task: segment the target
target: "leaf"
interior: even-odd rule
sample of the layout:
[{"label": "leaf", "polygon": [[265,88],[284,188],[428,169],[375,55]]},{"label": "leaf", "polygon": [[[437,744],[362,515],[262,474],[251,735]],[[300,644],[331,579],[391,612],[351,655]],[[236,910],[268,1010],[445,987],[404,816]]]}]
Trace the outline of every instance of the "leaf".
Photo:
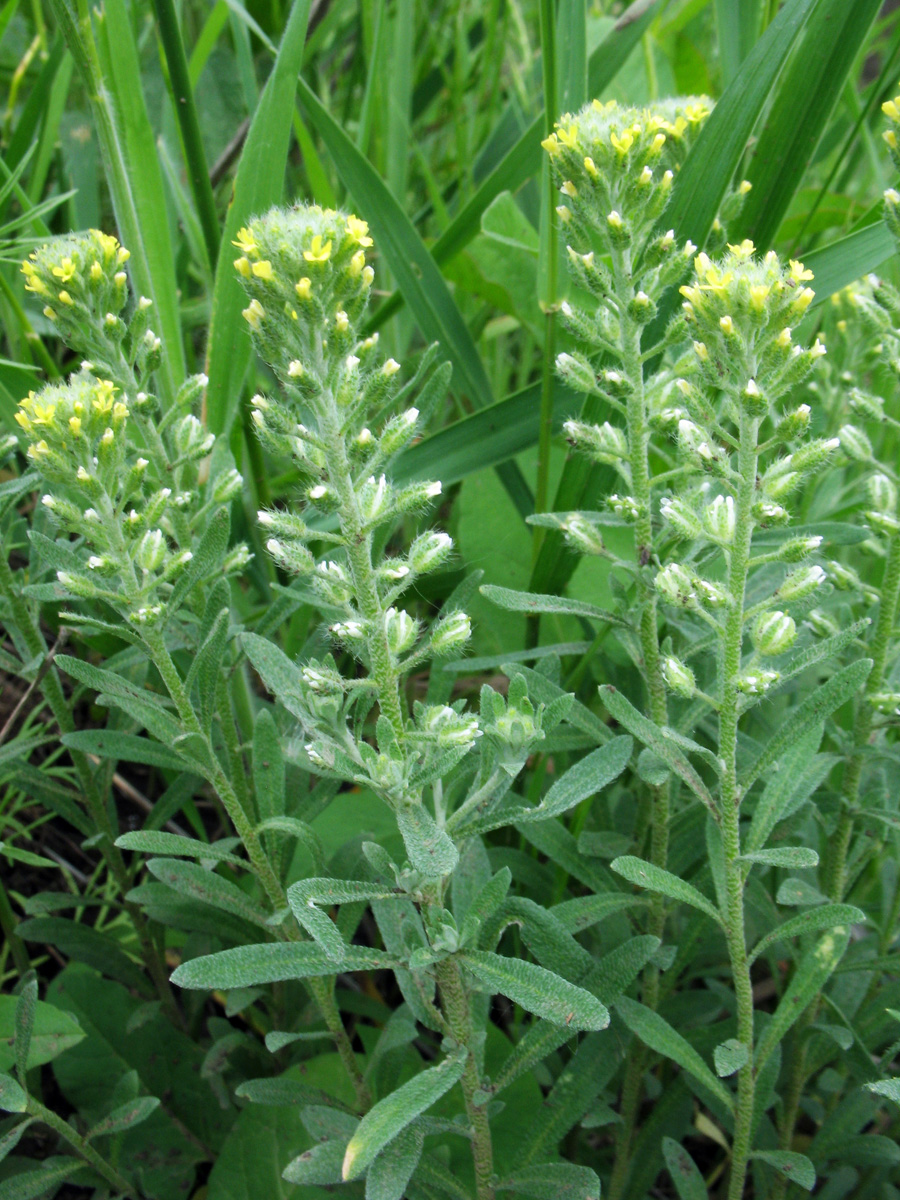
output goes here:
[{"label": "leaf", "polygon": [[819,941],[801,960],[788,987],[783,994],[774,1014],[765,1027],[757,1043],[754,1059],[757,1075],[774,1049],[816,996],[821,992],[823,986],[842,958],[849,942],[849,931],[826,933]]},{"label": "leaf", "polygon": [[196,900],[231,914],[265,929],[269,929],[269,913],[251,900],[241,888],[216,873],[195,863],[172,858],[153,858],[145,864],[152,875],[174,891],[190,899]]},{"label": "leaf", "polygon": [[233,424],[241,391],[241,384],[251,357],[250,337],[240,331],[244,296],[232,264],[231,244],[241,226],[252,216],[283,200],[285,166],[289,147],[297,80],[305,49],[310,0],[298,0],[291,7],[273,67],[256,108],[243,148],[225,221],[214,286],[206,363],[207,387],[204,414],[211,430],[217,434],[227,433]]},{"label": "leaf", "polygon": [[[460,931],[460,943],[477,945],[477,938],[483,924],[495,914],[505,898],[511,882],[511,873],[509,867],[503,867],[479,889],[466,910]],[[472,840],[467,845],[481,845],[478,841]],[[458,874],[454,879],[454,888],[457,887]]]},{"label": "leaf", "polygon": [[721,917],[714,904],[697,889],[677,876],[657,866],[633,856],[623,856],[613,860],[609,867],[624,878],[637,885],[698,909],[713,919],[717,924],[721,924]]},{"label": "leaf", "polygon": [[27,1097],[25,1092],[12,1076],[5,1073],[0,1073],[0,1110],[8,1112],[25,1112],[27,1108]]},{"label": "leaf", "polygon": [[666,1165],[680,1200],[708,1200],[708,1192],[702,1175],[687,1150],[671,1138],[667,1136],[662,1138],[662,1147]]},{"label": "leaf", "polygon": [[893,1078],[866,1083],[865,1087],[872,1092],[885,1097],[900,1105],[900,1078]]},{"label": "leaf", "polygon": [[735,229],[729,229],[735,243],[748,236],[762,252],[772,245],[780,223],[816,151],[817,146],[872,23],[881,7],[880,0],[860,0],[848,6],[845,0],[818,0],[811,12],[799,47],[778,81],[748,167],[748,178],[754,189],[747,195]]},{"label": "leaf", "polygon": [[830,757],[816,755],[824,731],[821,725],[815,726],[786,749],[773,770],[755,807],[750,826],[743,843],[747,851],[752,852],[762,847],[779,821],[783,819],[797,793],[809,795],[821,781],[822,760],[829,771],[834,760]]},{"label": "leaf", "polygon": [[779,886],[776,896],[776,903],[783,906],[805,906],[823,904],[827,898],[811,885],[801,878],[792,877],[783,881]]},{"label": "leaf", "polygon": [[789,747],[811,727],[820,723],[856,693],[864,683],[872,667],[872,659],[863,658],[838,672],[818,688],[793,710],[758,756],[741,780],[741,788],[744,793],[760,775],[776,763],[785,750]]},{"label": "leaf", "polygon": [[296,1184],[327,1186],[339,1184],[342,1180],[342,1161],[345,1153],[346,1143],[343,1139],[339,1140],[332,1139],[316,1144],[289,1163],[282,1173],[282,1177],[287,1181]]},{"label": "leaf", "polygon": [[412,867],[430,879],[441,878],[452,873],[458,862],[458,852],[447,832],[439,828],[426,808],[421,804],[402,803],[394,812]]},{"label": "leaf", "polygon": [[147,982],[142,969],[121,950],[114,936],[102,933],[90,926],[61,917],[38,917],[19,923],[16,931],[20,937],[27,941],[53,945],[72,959],[81,962],[143,994],[147,992]]},{"label": "leaf", "polygon": [[97,1137],[115,1134],[132,1127],[147,1119],[161,1105],[158,1098],[147,1096],[143,1096],[118,1107],[85,1134],[85,1140],[89,1141]]},{"label": "leaf", "polygon": [[564,597],[517,591],[496,585],[486,584],[479,589],[481,593],[498,606],[510,611],[529,613],[549,613],[580,616],[618,626],[628,626],[626,622],[619,617],[588,602]]},{"label": "leaf", "polygon": [[[178,967],[171,977],[171,981],[180,987],[228,990],[260,984],[335,974],[335,963],[314,943],[267,943],[233,948],[190,960]],[[339,968],[344,971],[391,969],[395,962],[390,956],[379,951],[348,945]]]},{"label": "leaf", "polygon": [[251,663],[260,676],[268,691],[284,703],[286,697],[298,697],[303,694],[305,686],[300,669],[270,640],[251,633],[244,633],[241,638],[241,644]]},{"label": "leaf", "polygon": [[424,1130],[413,1126],[409,1126],[383,1148],[370,1165],[366,1177],[366,1200],[403,1200],[407,1186],[419,1162],[424,1144]]},{"label": "leaf", "polygon": [[281,743],[281,736],[274,719],[268,709],[262,709],[256,716],[253,732],[253,777],[258,817],[262,823],[271,818],[285,814],[285,766]]},{"label": "leaf", "polygon": [[279,1076],[245,1080],[235,1089],[236,1096],[249,1100],[251,1104],[273,1107],[288,1107],[295,1111],[291,1114],[296,1121],[296,1111],[308,1105],[327,1105],[334,1102],[332,1097],[320,1088],[289,1076]]},{"label": "leaf", "polygon": [[[78,1022],[72,1015],[47,1002],[36,1000],[25,1069],[29,1070],[50,1061],[65,1050],[81,1041],[85,1035]],[[6,1071],[16,1063],[20,1055],[16,1026],[18,998],[12,995],[1,995],[0,1000],[0,1070]],[[15,1053],[12,1045],[16,1039]]]},{"label": "leaf", "polygon": [[815,1186],[816,1178],[815,1168],[809,1158],[802,1154],[790,1151],[770,1151],[762,1150],[752,1152],[752,1158],[765,1162],[774,1168],[780,1174],[791,1182],[810,1192]]},{"label": "leaf", "polygon": [[800,935],[832,928],[860,923],[866,920],[865,912],[854,906],[845,904],[828,904],[796,915],[765,935],[756,945],[749,957],[750,964],[770,946]]},{"label": "leaf", "polygon": [[818,250],[804,255],[804,265],[814,273],[816,297],[812,307],[824,302],[833,294],[868,273],[873,272],[897,253],[896,244],[892,236],[883,222],[879,221],[874,224],[860,229]]},{"label": "leaf", "polygon": [[669,766],[707,807],[714,816],[717,812],[715,801],[695,769],[672,741],[664,736],[660,728],[641,714],[623,694],[610,685],[602,685],[599,690],[602,701],[612,716],[640,741],[666,762]]},{"label": "leaf", "polygon": [[630,1030],[647,1046],[678,1064],[724,1104],[729,1111],[733,1110],[733,1096],[713,1073],[696,1050],[658,1013],[634,1000],[622,996],[615,1002],[615,1009]]},{"label": "leaf", "polygon": [[193,555],[187,569],[177,580],[168,601],[167,610],[170,617],[175,613],[196,585],[205,581],[210,575],[221,570],[222,563],[228,547],[230,532],[230,513],[227,506],[222,506],[215,511],[201,537],[194,541]]},{"label": "leaf", "polygon": [[391,899],[395,894],[389,889],[369,883],[328,879],[310,879],[295,883],[288,888],[287,895],[291,909],[298,922],[336,964],[343,959],[346,945],[334,921],[325,913],[321,912],[321,907],[364,901]]},{"label": "leaf", "polygon": [[529,1197],[538,1200],[600,1200],[600,1181],[595,1171],[588,1167],[562,1162],[556,1162],[521,1168],[496,1185],[497,1192],[510,1191],[516,1196]]},{"label": "leaf", "polygon": [[234,854],[231,847],[225,848],[219,843],[206,843],[190,837],[154,830],[128,832],[120,836],[115,843],[120,848],[157,855],[180,856],[201,860],[226,862],[238,866],[249,869],[250,863]]},{"label": "leaf", "polygon": [[46,1196],[65,1180],[77,1172],[84,1171],[84,1164],[73,1157],[47,1159],[40,1168],[22,1171],[6,1178],[0,1182],[0,1200],[37,1200]]},{"label": "leaf", "polygon": [[26,1077],[27,1073],[31,1041],[34,1028],[38,989],[36,978],[30,978],[23,985],[17,999],[14,1018],[15,1031],[14,1040],[15,1059],[17,1075],[20,1083],[27,1088]]},{"label": "leaf", "polygon": [[809,848],[801,847],[785,847],[760,850],[740,855],[741,860],[762,865],[789,868],[812,868],[818,866],[819,858],[817,852]]},{"label": "leaf", "polygon": [[436,1066],[422,1071],[379,1102],[365,1114],[347,1146],[343,1161],[342,1176],[344,1180],[351,1180],[359,1177],[373,1161],[380,1151],[417,1117],[440,1099],[461,1077],[465,1068],[467,1052],[463,1047]]},{"label": "leaf", "polygon": [[558,1026],[578,1030],[598,1030],[606,1028],[609,1022],[609,1013],[605,1006],[587,991],[536,965],[524,960],[507,958],[490,952],[467,950],[458,956],[460,961],[477,981],[493,993],[500,993],[526,1009]]},{"label": "leaf", "polygon": [[716,1046],[714,1052],[714,1063],[717,1075],[721,1078],[733,1075],[749,1061],[749,1049],[745,1043],[732,1038]]},{"label": "leaf", "polygon": [[65,746],[89,755],[93,754],[103,758],[152,766],[180,771],[184,770],[185,762],[167,746],[144,737],[115,730],[81,730],[63,735],[61,739]]}]

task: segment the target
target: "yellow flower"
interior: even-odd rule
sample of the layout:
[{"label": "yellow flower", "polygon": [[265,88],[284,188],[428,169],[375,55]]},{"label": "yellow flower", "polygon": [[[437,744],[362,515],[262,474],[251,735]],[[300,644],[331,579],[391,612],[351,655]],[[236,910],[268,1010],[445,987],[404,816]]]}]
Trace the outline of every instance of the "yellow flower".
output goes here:
[{"label": "yellow flower", "polygon": [[726,315],[720,318],[719,324],[726,337],[731,337],[734,333],[734,324],[731,315]]},{"label": "yellow flower", "polygon": [[251,264],[249,259],[245,256],[242,256],[234,260],[233,264],[238,273],[245,278],[249,278],[251,274]]},{"label": "yellow flower", "polygon": [[231,243],[236,246],[246,255],[256,257],[258,254],[258,246],[252,231],[247,227],[243,227],[238,231],[237,238]]},{"label": "yellow flower", "polygon": [[25,290],[43,296],[49,295],[49,291],[37,274],[36,270],[32,263],[26,260],[22,265],[21,271],[26,277]]},{"label": "yellow flower", "polygon": [[251,271],[254,276],[266,282],[274,281],[274,273],[270,261],[266,260],[262,260],[252,264]]},{"label": "yellow flower", "polygon": [[571,180],[566,180],[561,186],[560,191],[571,198],[575,198],[578,194],[577,189]]},{"label": "yellow flower", "polygon": [[89,231],[96,237],[104,257],[109,262],[115,257],[119,248],[119,244],[116,238],[110,235],[104,234],[102,231],[96,230]]},{"label": "yellow flower", "polygon": [[68,291],[64,290],[59,292],[58,297],[59,301],[69,306],[74,305],[74,301]]},{"label": "yellow flower", "polygon": [[812,271],[805,269],[803,263],[796,260],[790,260],[790,276],[792,280],[799,283],[814,279],[814,275]]},{"label": "yellow flower", "polygon": [[766,285],[752,285],[750,288],[750,300],[751,306],[756,312],[761,312],[765,306],[765,302],[771,290]]},{"label": "yellow flower", "polygon": [[900,120],[900,109],[894,100],[889,100],[882,104],[882,112],[892,120],[896,121]]},{"label": "yellow flower", "polygon": [[552,156],[558,154],[560,150],[560,144],[555,133],[553,133],[541,142],[541,146],[546,152]]},{"label": "yellow flower", "polygon": [[21,428],[27,432],[30,432],[32,428],[32,424],[27,414],[20,409],[14,414],[14,418]]},{"label": "yellow flower", "polygon": [[633,144],[634,139],[630,131],[625,130],[620,137],[612,130],[610,134],[610,139],[611,143],[619,155],[624,157]]},{"label": "yellow flower", "polygon": [[295,286],[295,291],[300,300],[309,300],[311,297],[311,280],[307,277],[302,277]]},{"label": "yellow flower", "polygon": [[60,265],[52,267],[52,274],[58,278],[64,283],[70,281],[76,273],[76,269],[70,257],[64,257]]},{"label": "yellow flower", "polygon": [[693,348],[698,358],[702,361],[708,360],[708,351],[706,345],[701,342],[695,341],[693,344]]},{"label": "yellow flower", "polygon": [[81,436],[82,428],[82,422],[80,417],[76,416],[72,416],[69,420],[69,428],[72,434],[76,439]]},{"label": "yellow flower", "polygon": [[323,263],[327,261],[331,255],[332,245],[332,239],[325,241],[322,235],[317,234],[313,237],[310,248],[304,251],[303,257],[306,261],[311,262]]},{"label": "yellow flower", "polygon": [[728,248],[732,253],[736,257],[743,260],[749,259],[755,253],[755,246],[751,239],[745,239],[737,245],[729,244]]},{"label": "yellow flower", "polygon": [[368,234],[368,226],[367,222],[355,216],[351,215],[347,217],[346,227],[348,235],[361,247],[369,247],[373,245],[373,240]]},{"label": "yellow flower", "polygon": [[101,265],[97,260],[91,265],[90,272],[91,282],[98,283],[103,279],[103,270]]},{"label": "yellow flower", "polygon": [[248,307],[242,311],[242,315],[251,327],[253,329],[257,331],[261,328],[261,320],[265,315],[265,311],[257,299],[252,299]]},{"label": "yellow flower", "polygon": [[574,149],[577,144],[577,127],[571,123],[567,129],[559,126],[557,136],[559,142],[566,147]]},{"label": "yellow flower", "polygon": [[779,334],[776,339],[776,345],[782,350],[789,348],[791,344],[791,329],[786,327]]},{"label": "yellow flower", "polygon": [[350,274],[353,279],[359,276],[365,266],[365,256],[364,251],[359,250],[351,257],[350,264]]},{"label": "yellow flower", "polygon": [[588,156],[584,160],[584,165],[585,169],[592,179],[596,179],[599,173],[592,158]]}]

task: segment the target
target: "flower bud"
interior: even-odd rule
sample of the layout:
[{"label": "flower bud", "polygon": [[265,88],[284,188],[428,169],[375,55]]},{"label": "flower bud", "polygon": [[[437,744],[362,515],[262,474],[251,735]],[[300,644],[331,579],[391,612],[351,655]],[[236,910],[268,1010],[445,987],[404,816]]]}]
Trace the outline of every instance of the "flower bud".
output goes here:
[{"label": "flower bud", "polygon": [[786,652],[796,639],[796,626],[794,620],[782,611],[776,611],[761,615],[753,627],[752,639],[757,651],[764,656],[775,656]]},{"label": "flower bud", "polygon": [[419,414],[419,410],[413,407],[396,416],[387,424],[381,434],[380,445],[383,454],[389,457],[397,453],[407,445],[415,436]]},{"label": "flower bud", "polygon": [[643,508],[632,496],[621,496],[613,494],[606,498],[606,505],[613,513],[627,521],[636,521],[640,516]]},{"label": "flower bud", "polygon": [[676,535],[685,540],[693,540],[700,536],[702,531],[701,523],[692,507],[679,498],[664,498],[660,503],[660,513],[662,517],[672,528]]},{"label": "flower bud", "polygon": [[790,539],[783,544],[779,553],[779,557],[782,561],[790,563],[801,561],[819,549],[824,539],[820,534],[807,537],[801,537]]},{"label": "flower bud", "polygon": [[900,715],[900,693],[896,692],[881,692],[873,694],[868,697],[869,704],[882,714],[888,716],[895,716]]},{"label": "flower bud", "polygon": [[176,423],[174,429],[174,440],[176,448],[180,457],[192,460],[204,456],[210,452],[215,442],[215,435],[205,429],[199,420],[191,414],[187,414]]},{"label": "flower bud", "polygon": [[792,412],[786,415],[776,427],[775,436],[778,441],[783,442],[794,440],[807,432],[810,422],[810,405],[802,404]]},{"label": "flower bud", "polygon": [[313,662],[301,668],[301,675],[306,686],[317,695],[338,695],[344,692],[344,681],[336,669],[329,666],[325,663]]},{"label": "flower bud", "polygon": [[736,517],[734,500],[732,496],[717,495],[706,509],[703,515],[705,528],[709,536],[723,546],[730,545],[734,539]]},{"label": "flower bud", "polygon": [[568,544],[581,553],[591,555],[600,555],[605,553],[605,546],[598,529],[585,518],[579,514],[575,514],[568,518],[563,528]]},{"label": "flower bud", "polygon": [[481,734],[476,716],[457,713],[451,706],[428,706],[420,719],[420,731],[431,737],[442,747],[470,749]]},{"label": "flower bud", "polygon": [[460,649],[471,637],[471,623],[467,614],[461,611],[457,611],[448,615],[436,623],[431,633],[430,646],[432,651],[436,654],[444,654]]},{"label": "flower bud", "polygon": [[806,597],[827,582],[827,576],[823,568],[818,565],[806,566],[790,573],[781,584],[775,593],[778,598],[784,601],[795,601]]},{"label": "flower bud", "polygon": [[408,561],[413,571],[417,574],[423,574],[436,569],[446,561],[452,549],[452,538],[446,533],[439,531],[429,531],[416,538],[409,550]]},{"label": "flower bud", "polygon": [[855,570],[840,563],[832,560],[827,563],[827,576],[837,589],[842,591],[862,589],[862,581]]},{"label": "flower bud", "polygon": [[766,669],[744,672],[738,679],[737,684],[738,690],[742,693],[752,695],[763,695],[775,684],[779,681],[781,677],[778,671]]},{"label": "flower bud", "polygon": [[840,447],[850,459],[862,462],[872,461],[873,453],[871,443],[864,432],[855,426],[848,424],[841,427],[839,431]]},{"label": "flower bud", "polygon": [[218,475],[213,488],[212,499],[217,504],[226,504],[241,492],[243,481],[242,477],[236,469],[231,468]]},{"label": "flower bud", "polygon": [[144,572],[153,572],[160,568],[165,558],[167,548],[164,536],[160,528],[146,531],[139,544],[135,556],[136,563]]},{"label": "flower bud", "polygon": [[384,616],[385,630],[388,646],[393,655],[398,656],[411,649],[418,636],[419,630],[418,622],[406,611],[392,607],[387,609]]},{"label": "flower bud", "polygon": [[595,373],[589,362],[583,355],[575,353],[560,353],[556,359],[556,368],[558,376],[569,386],[579,393],[592,394],[597,392],[597,381]]},{"label": "flower bud", "polygon": [[693,671],[678,659],[672,656],[668,656],[663,659],[662,666],[662,671],[665,682],[669,690],[685,698],[692,698],[696,691],[696,679]]},{"label": "flower bud", "polygon": [[350,645],[364,641],[367,635],[365,622],[358,619],[352,619],[330,625],[329,631],[341,641]]},{"label": "flower bud", "polygon": [[880,532],[890,536],[896,534],[900,529],[900,520],[892,514],[875,510],[865,511],[865,517],[868,523]]},{"label": "flower bud", "polygon": [[831,637],[840,633],[840,626],[820,609],[813,609],[806,615],[806,623],[815,635],[821,637]]},{"label": "flower bud", "polygon": [[896,485],[883,473],[876,473],[867,480],[867,487],[872,505],[878,512],[892,515],[896,513],[898,497]]},{"label": "flower bud", "polygon": [[95,599],[102,594],[100,589],[88,579],[72,572],[57,571],[57,581],[66,591],[75,596],[86,599]]},{"label": "flower bud", "polygon": [[664,600],[673,605],[683,607],[694,607],[697,601],[697,597],[693,576],[679,564],[674,563],[668,565],[656,575],[655,584],[657,591]]},{"label": "flower bud", "polygon": [[253,560],[254,556],[245,543],[241,543],[231,549],[222,561],[222,571],[225,576],[241,570]]},{"label": "flower bud", "polygon": [[373,475],[363,485],[359,492],[358,499],[360,514],[366,522],[374,521],[390,507],[391,499],[391,490],[383,473],[377,480]]},{"label": "flower bud", "polygon": [[636,323],[643,325],[648,323],[656,316],[657,306],[649,296],[643,291],[638,291],[627,307],[629,315]]}]

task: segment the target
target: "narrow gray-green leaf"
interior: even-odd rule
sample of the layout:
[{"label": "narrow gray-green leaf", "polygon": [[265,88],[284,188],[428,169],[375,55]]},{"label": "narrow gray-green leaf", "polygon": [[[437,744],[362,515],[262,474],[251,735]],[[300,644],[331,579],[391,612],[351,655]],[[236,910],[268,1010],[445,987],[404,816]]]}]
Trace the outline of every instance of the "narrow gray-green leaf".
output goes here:
[{"label": "narrow gray-green leaf", "polygon": [[753,1151],[752,1157],[770,1165],[780,1174],[791,1182],[804,1189],[810,1191],[815,1187],[816,1175],[814,1166],[810,1159],[802,1154],[792,1151],[770,1150]]},{"label": "narrow gray-green leaf", "polygon": [[812,868],[818,865],[819,857],[816,851],[805,847],[785,847],[759,850],[741,855],[741,860],[756,864],[794,869],[805,868]]},{"label": "narrow gray-green leaf", "polygon": [[510,1191],[517,1197],[527,1197],[533,1200],[600,1200],[600,1179],[592,1168],[565,1162],[555,1162],[520,1168],[496,1185],[497,1192]]},{"label": "narrow gray-green leaf", "polygon": [[749,1059],[749,1049],[746,1044],[732,1038],[716,1046],[714,1052],[714,1063],[717,1075],[721,1078],[735,1074]]},{"label": "narrow gray-green leaf", "polygon": [[178,856],[201,860],[226,862],[250,870],[250,864],[233,853],[233,847],[223,848],[217,843],[210,844],[191,837],[153,830],[127,832],[116,839],[116,845],[121,848],[155,855]]},{"label": "narrow gray-green leaf", "polygon": [[680,1200],[708,1200],[708,1192],[702,1175],[687,1150],[671,1138],[667,1136],[662,1138],[662,1147],[666,1165]]},{"label": "narrow gray-green leaf", "polygon": [[765,935],[755,946],[750,956],[751,963],[772,945],[786,941],[793,937],[836,927],[860,923],[866,920],[866,914],[856,906],[835,903],[808,910],[793,917]]},{"label": "narrow gray-green leaf", "polygon": [[440,1099],[463,1075],[467,1053],[464,1049],[460,1049],[437,1066],[422,1071],[376,1104],[363,1118],[346,1148],[342,1172],[344,1180],[351,1180],[359,1177],[373,1161],[382,1149],[417,1117]]},{"label": "narrow gray-green leaf", "polygon": [[425,1130],[412,1124],[403,1130],[400,1134],[384,1147],[369,1167],[366,1177],[366,1200],[403,1200],[407,1186],[419,1162],[424,1144]]},{"label": "narrow gray-green leaf", "polygon": [[269,913],[258,905],[235,884],[196,863],[172,858],[153,858],[146,863],[148,871],[174,891],[187,897],[215,907],[264,928],[269,928]]},{"label": "narrow gray-green leaf", "polygon": [[287,896],[292,911],[298,922],[337,964],[344,956],[346,944],[335,923],[321,908],[335,905],[393,898],[393,892],[377,885],[362,882],[327,879],[311,879],[299,881],[288,888]]},{"label": "narrow gray-green leaf", "polygon": [[8,1112],[25,1112],[27,1108],[27,1097],[25,1092],[13,1077],[5,1073],[0,1073],[0,1110]]},{"label": "narrow gray-green leaf", "polygon": [[30,978],[23,986],[17,999],[15,1014],[15,1056],[17,1076],[21,1085],[27,1088],[27,1070],[31,1041],[34,1028],[37,1003],[38,987],[36,978]]},{"label": "narrow gray-green leaf", "polygon": [[527,1010],[561,1027],[587,1031],[604,1029],[609,1024],[609,1013],[605,1006],[589,992],[534,964],[520,959],[513,959],[489,952],[467,950],[458,957],[474,978],[492,992],[504,995]]},{"label": "narrow gray-green leaf", "polygon": [[160,1105],[159,1099],[149,1096],[142,1096],[121,1105],[89,1130],[84,1139],[88,1141],[97,1137],[115,1134],[135,1126],[148,1118]]},{"label": "narrow gray-green leaf", "polygon": [[634,1000],[621,996],[615,1003],[616,1011],[631,1031],[647,1046],[678,1064],[721,1101],[730,1111],[733,1107],[733,1097],[703,1060],[699,1053],[658,1013]]},{"label": "narrow gray-green leaf", "polygon": [[694,907],[705,913],[717,923],[721,924],[721,917],[714,904],[695,887],[671,873],[646,861],[633,856],[622,856],[612,860],[611,869],[632,883]]},{"label": "narrow gray-green leaf", "polygon": [[876,1094],[884,1096],[889,1099],[900,1105],[900,1078],[892,1078],[868,1083],[865,1085],[867,1089]]},{"label": "narrow gray-green leaf", "polygon": [[[252,985],[335,974],[335,964],[316,943],[283,943],[279,942],[236,947],[191,960],[179,966],[170,978],[179,987],[228,990]],[[346,947],[344,958],[340,965],[340,971],[391,969],[395,961],[388,955],[376,950],[351,945]]]},{"label": "narrow gray-green leaf", "polygon": [[534,613],[547,613],[578,616],[620,626],[627,625],[621,618],[586,601],[557,596],[518,591],[496,585],[486,584],[478,590],[499,607],[515,612]]},{"label": "narrow gray-green leaf", "polygon": [[459,856],[453,841],[446,832],[438,827],[430,813],[420,804],[402,804],[396,811],[397,823],[413,868],[431,879],[444,877],[455,869]]}]

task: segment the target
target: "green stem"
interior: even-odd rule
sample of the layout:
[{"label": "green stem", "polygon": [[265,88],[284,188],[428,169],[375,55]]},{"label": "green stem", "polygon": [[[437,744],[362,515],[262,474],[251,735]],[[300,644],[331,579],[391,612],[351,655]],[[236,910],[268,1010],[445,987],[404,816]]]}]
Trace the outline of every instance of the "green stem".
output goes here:
[{"label": "green stem", "polygon": [[203,232],[210,268],[214,272],[219,251],[220,237],[219,223],[189,73],[189,69],[173,0],[152,0],[154,10],[167,63],[175,110],[181,131],[187,173]]},{"label": "green stem", "polygon": [[473,1047],[474,1038],[468,1001],[459,966],[455,959],[448,957],[436,965],[436,976],[440,991],[443,1012],[450,1032],[455,1041],[467,1050],[465,1069],[461,1080],[467,1116],[472,1130],[472,1147],[476,1186],[476,1200],[494,1200],[492,1141],[487,1106],[475,1104],[475,1093],[483,1085]]},{"label": "green stem", "polygon": [[[620,316],[620,346],[623,369],[629,385],[626,419],[632,494],[640,512],[635,524],[635,553],[641,569],[637,575],[638,601],[641,611],[639,636],[651,719],[660,727],[668,724],[667,696],[659,649],[657,598],[644,572],[653,556],[652,499],[647,408],[641,353],[642,327],[627,314],[634,295],[633,270],[630,248],[614,248],[612,258],[614,288]],[[647,1057],[645,1047],[634,1038],[628,1052],[620,1105],[622,1123],[619,1128],[613,1169],[608,1189],[610,1200],[621,1199],[627,1179]],[[651,862],[663,869],[667,866],[670,815],[669,790],[666,785],[651,788]],[[661,939],[665,926],[665,900],[661,895],[653,894],[647,932]],[[658,1004],[659,973],[654,965],[644,971],[642,1001],[653,1010]]]},{"label": "green stem", "polygon": [[15,932],[17,921],[8,896],[1,880],[0,883],[0,927],[16,968],[20,975],[24,975],[31,969],[31,965],[26,945],[20,937]]},{"label": "green stem", "polygon": [[725,930],[737,1002],[737,1037],[748,1049],[748,1060],[739,1073],[728,1200],[742,1200],[751,1140],[755,1082],[753,1059],[754,1020],[752,986],[746,948],[743,895],[744,877],[742,865],[739,822],[741,798],[737,775],[739,683],[744,629],[744,602],[753,525],[752,512],[756,486],[758,421],[742,410],[740,417],[740,439],[738,455],[739,481],[736,500],[735,533],[729,556],[728,585],[732,603],[727,615],[724,634],[721,707],[719,714],[719,756],[725,765],[721,789],[721,809],[726,881]]},{"label": "green stem", "polygon": [[81,1158],[101,1176],[116,1192],[125,1197],[137,1197],[139,1193],[132,1183],[127,1180],[66,1122],[32,1096],[28,1097],[27,1113],[45,1124],[69,1144]]}]

